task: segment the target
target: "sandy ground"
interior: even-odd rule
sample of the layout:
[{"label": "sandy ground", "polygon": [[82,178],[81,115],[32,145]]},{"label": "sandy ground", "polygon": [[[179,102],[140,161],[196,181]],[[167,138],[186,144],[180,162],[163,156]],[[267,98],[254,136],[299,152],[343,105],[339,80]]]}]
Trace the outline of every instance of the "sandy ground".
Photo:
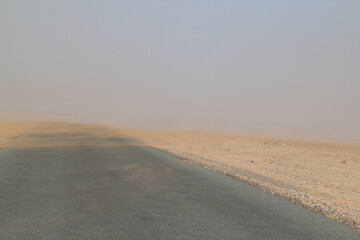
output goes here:
[{"label": "sandy ground", "polygon": [[[65,146],[80,146],[89,144],[88,138],[92,136],[99,138],[106,138],[119,137],[119,134],[117,130],[112,128],[103,126],[86,124],[60,123],[48,122],[0,122],[0,148],[13,147],[32,147]],[[64,134],[60,139],[56,141],[51,137],[55,134]],[[102,142],[98,144],[105,144],[110,146],[110,143]],[[31,137],[27,137],[25,136],[31,133]],[[23,137],[19,138],[20,134]]]},{"label": "sandy ground", "polygon": [[15,139],[21,134],[28,132],[37,127],[41,124],[34,122],[6,122],[0,121],[0,148],[4,147],[5,144],[11,140]]},{"label": "sandy ground", "polygon": [[278,140],[259,138],[229,136],[193,131],[154,132],[120,129],[119,132],[137,138],[140,142],[173,154],[181,158],[236,178],[258,187],[266,191],[287,199],[297,204],[349,225],[360,230],[360,146],[322,143]]},{"label": "sandy ground", "polygon": [[[114,137],[129,136],[135,138],[142,144],[148,145],[173,154],[183,159],[241,180],[271,193],[287,199],[293,202],[360,230],[360,146],[280,140],[222,135],[193,131],[178,131],[156,132],[105,127],[108,131],[103,137]],[[0,148],[14,145],[43,147],[47,145],[47,139],[40,136],[37,142],[26,142],[26,138],[17,138],[21,134],[32,133],[57,134],[73,132],[88,134],[104,134],[104,132],[104,126],[71,124],[24,122],[0,122]],[[58,143],[62,146],[68,144],[86,144],[81,138],[76,141]]]}]

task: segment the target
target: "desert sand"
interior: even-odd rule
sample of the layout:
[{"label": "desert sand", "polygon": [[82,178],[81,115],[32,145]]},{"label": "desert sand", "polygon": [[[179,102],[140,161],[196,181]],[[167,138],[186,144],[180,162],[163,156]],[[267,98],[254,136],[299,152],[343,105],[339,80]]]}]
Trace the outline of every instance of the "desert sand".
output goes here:
[{"label": "desert sand", "polygon": [[137,139],[142,143],[173,154],[183,159],[230,176],[260,188],[265,191],[289,200],[297,204],[358,229],[360,229],[360,146],[328,143],[321,143],[300,141],[278,140],[262,138],[231,136],[194,131],[173,131],[155,132],[120,129],[119,133],[126,134]]},{"label": "desert sand", "polygon": [[[13,146],[40,147],[47,146],[47,140],[42,135],[37,142],[27,142],[26,138],[18,138],[19,135],[28,133],[55,134],[74,132],[79,133],[92,134],[106,138],[129,136],[136,139],[139,143],[133,143],[147,145],[175,155],[182,159],[192,162],[203,167],[211,169],[240,180],[314,211],[360,230],[360,145],[348,145],[299,141],[279,140],[260,138],[232,136],[193,131],[164,131],[160,132],[128,129],[90,125],[51,123],[21,122],[0,122],[0,149]],[[81,138],[67,142],[58,142],[61,146],[70,144],[83,145],[87,143]]]},{"label": "desert sand", "polygon": [[2,147],[8,142],[13,139],[17,138],[19,135],[24,133],[39,126],[40,124],[41,123],[33,122],[0,122],[0,148]]}]

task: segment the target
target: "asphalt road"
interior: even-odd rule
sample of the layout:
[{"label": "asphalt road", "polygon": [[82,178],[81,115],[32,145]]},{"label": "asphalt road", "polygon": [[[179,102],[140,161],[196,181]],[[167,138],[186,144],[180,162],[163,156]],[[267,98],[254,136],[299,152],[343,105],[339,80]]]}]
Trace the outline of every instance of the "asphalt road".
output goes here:
[{"label": "asphalt road", "polygon": [[[19,138],[28,141],[45,141],[48,146],[21,147],[21,145],[0,150],[0,240],[55,239],[186,239],[302,239],[333,240],[360,239],[360,232],[295,205],[291,203],[226,176],[199,167],[157,150],[136,144],[133,139],[100,137],[89,134],[60,133],[51,135],[24,135]],[[83,144],[76,145],[59,143],[71,143],[75,139]]]}]

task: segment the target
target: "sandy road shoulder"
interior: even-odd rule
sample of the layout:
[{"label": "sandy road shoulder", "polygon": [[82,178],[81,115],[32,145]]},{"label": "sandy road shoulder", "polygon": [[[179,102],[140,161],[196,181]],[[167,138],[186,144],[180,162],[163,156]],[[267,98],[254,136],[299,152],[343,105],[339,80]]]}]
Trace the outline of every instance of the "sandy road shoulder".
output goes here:
[{"label": "sandy road shoulder", "polygon": [[275,140],[256,138],[235,137],[192,131],[159,132],[135,131],[126,132],[145,144],[170,153],[201,166],[238,179],[268,192],[279,196],[297,204],[360,230],[360,146]]}]

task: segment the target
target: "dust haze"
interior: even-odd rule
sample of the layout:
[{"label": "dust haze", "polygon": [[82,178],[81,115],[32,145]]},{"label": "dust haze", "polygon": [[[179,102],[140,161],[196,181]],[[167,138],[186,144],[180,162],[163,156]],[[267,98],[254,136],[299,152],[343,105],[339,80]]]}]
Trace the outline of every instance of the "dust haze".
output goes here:
[{"label": "dust haze", "polygon": [[191,129],[238,135],[246,135],[342,142],[360,144],[360,52],[360,1],[150,1],[11,1],[2,0],[0,7],[0,120],[42,120],[96,123],[126,127],[156,130]]}]

